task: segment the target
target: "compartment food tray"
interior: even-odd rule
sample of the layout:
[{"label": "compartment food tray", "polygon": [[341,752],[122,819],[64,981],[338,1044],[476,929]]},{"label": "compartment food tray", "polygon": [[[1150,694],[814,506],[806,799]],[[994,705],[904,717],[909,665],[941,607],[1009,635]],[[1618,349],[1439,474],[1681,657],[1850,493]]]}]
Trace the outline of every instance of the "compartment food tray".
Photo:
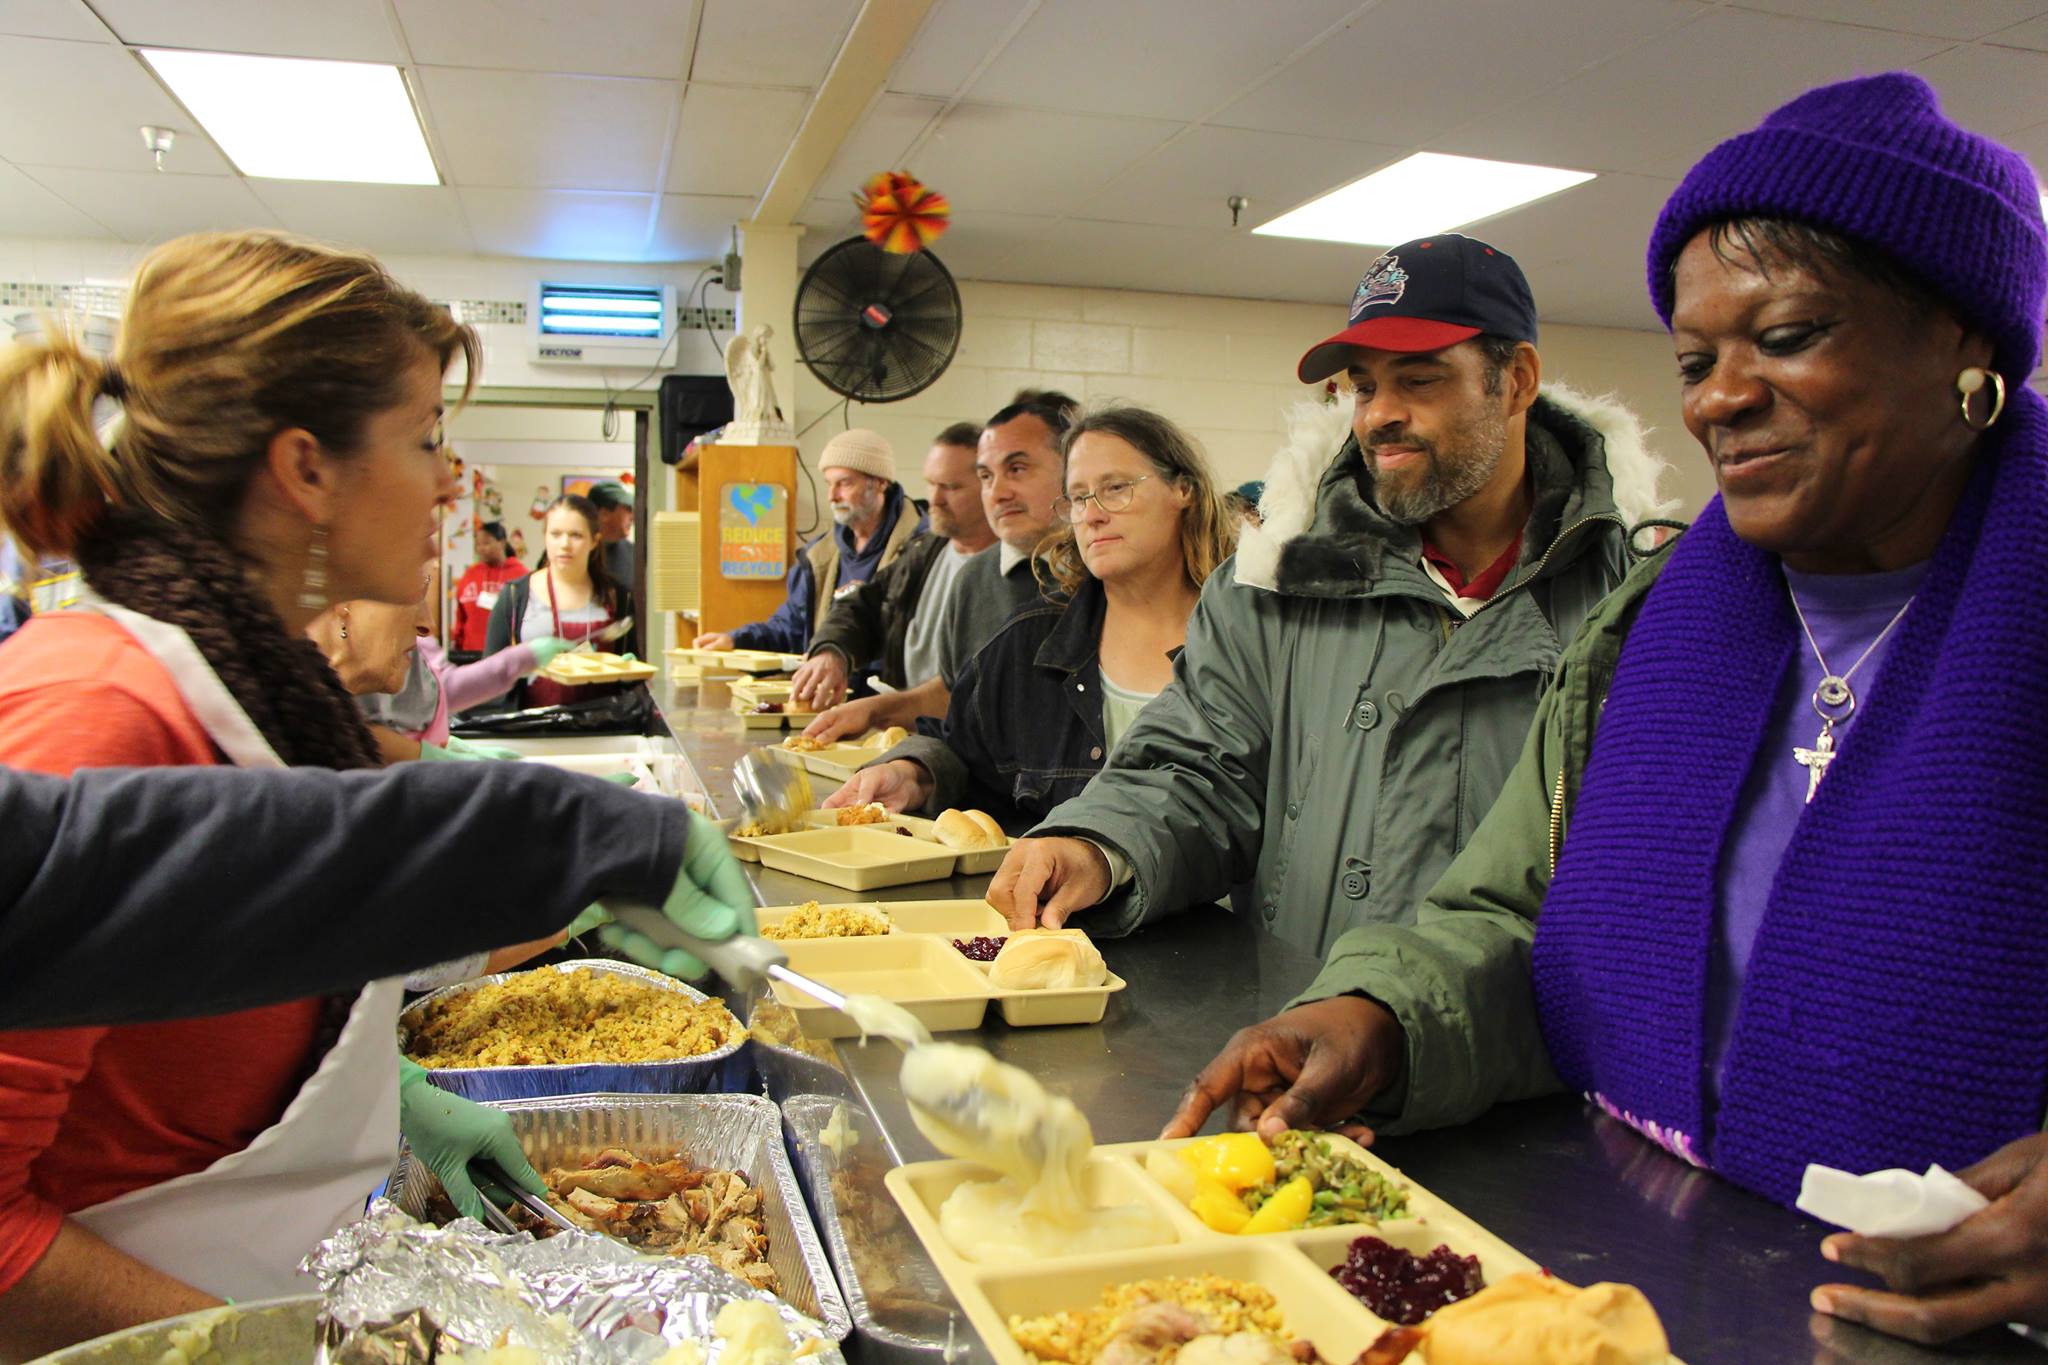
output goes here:
[{"label": "compartment food tray", "polygon": [[[801,940],[782,942],[793,970],[844,993],[875,995],[899,1004],[934,1033],[978,1029],[994,994],[984,977],[948,943],[931,936],[896,934],[874,937]],[[845,1015],[779,980],[772,984],[776,1000],[791,1010],[806,1037],[825,1040],[858,1037],[860,1029]]]},{"label": "compartment food tray", "polygon": [[[747,1032],[736,1024],[731,1042],[716,1050],[693,1058],[647,1062],[429,1068],[428,1075],[438,1087],[478,1100],[510,1100],[604,1092],[691,1094],[737,1088],[744,1079],[744,1062],[738,1057]],[[605,971],[662,989],[675,991],[701,1003],[712,997],[662,973],[607,959],[579,959],[534,969],[540,971]],[[524,974],[511,972],[483,976],[429,993],[410,1005],[399,1018],[398,1043],[403,1053],[422,1010],[429,1004]]]},{"label": "compartment food tray", "polygon": [[[1163,1218],[1174,1240],[1161,1246],[1128,1251],[1086,1253],[1015,1266],[980,1265],[960,1257],[939,1229],[939,1208],[955,1188],[969,1180],[993,1179],[993,1172],[974,1163],[950,1160],[892,1168],[884,1182],[998,1365],[1028,1365],[1029,1358],[1010,1333],[1008,1320],[1093,1307],[1103,1289],[1141,1279],[1213,1273],[1262,1286],[1275,1295],[1290,1333],[1310,1340],[1326,1362],[1354,1361],[1388,1326],[1330,1276],[1357,1236],[1373,1235],[1419,1255],[1443,1243],[1459,1254],[1478,1256],[1487,1284],[1539,1267],[1529,1258],[1371,1153],[1335,1135],[1326,1135],[1346,1152],[1400,1182],[1408,1190],[1410,1216],[1384,1222],[1243,1237],[1214,1232],[1144,1171],[1144,1158],[1154,1150],[1177,1150],[1186,1141],[1129,1143],[1097,1148],[1090,1158],[1085,1187],[1095,1205],[1142,1204]],[[1426,1356],[1417,1353],[1413,1365],[1426,1365]]]},{"label": "compartment food tray", "polygon": [[[891,921],[891,937],[930,938],[983,977],[987,1000],[994,1003],[1010,1027],[1032,1027],[1099,1023],[1106,1013],[1109,997],[1127,988],[1125,980],[1112,972],[1102,985],[1062,990],[1000,990],[987,983],[992,964],[970,961],[952,947],[952,940],[982,936],[1005,937],[1009,933],[1004,917],[984,900],[947,900],[880,902],[820,900],[821,906],[852,905],[880,912]],[[851,1026],[799,1010],[799,1019],[811,1037],[855,1036]],[[857,939],[779,940],[790,955],[793,967],[805,972],[802,962],[816,960],[810,945],[862,941]],[[761,909],[757,915],[762,926],[780,923],[800,906],[778,906]],[[806,1021],[814,1021],[821,1027],[845,1027],[845,1033],[814,1034]],[[820,984],[835,984],[829,977],[819,976]]]},{"label": "compartment food tray", "polygon": [[760,675],[794,671],[803,664],[803,656],[755,650],[718,650],[680,647],[672,652],[680,661],[709,669]]},{"label": "compartment food tray", "polygon": [[752,841],[762,863],[770,868],[856,892],[944,879],[952,876],[958,857],[950,850],[891,832],[855,827],[840,829],[815,829],[761,837]]},{"label": "compartment food tray", "polygon": [[[957,875],[979,875],[992,874],[1000,867],[1014,841],[1006,837],[997,848],[976,850],[953,850],[957,855]],[[892,813],[888,821],[873,827],[907,830],[910,836],[938,846],[951,848],[936,836],[936,820],[914,815]],[[804,824],[822,828],[838,828],[837,810],[815,810],[803,816]]]},{"label": "compartment food tray", "polygon": [[658,671],[654,665],[612,653],[571,651],[557,655],[546,668],[539,670],[539,675],[564,684],[627,683],[650,679]]},{"label": "compartment food tray", "polygon": [[[687,1095],[587,1094],[565,1097],[491,1102],[506,1113],[531,1163],[537,1170],[578,1165],[613,1145],[652,1161],[679,1152],[700,1167],[743,1171],[763,1195],[771,1263],[782,1286],[784,1301],[821,1323],[834,1339],[845,1340],[853,1324],[806,1206],[783,1141],[780,1113],[770,1100],[747,1094]],[[424,1220],[428,1200],[440,1185],[408,1147],[403,1147],[389,1184],[388,1197],[407,1214]]]}]

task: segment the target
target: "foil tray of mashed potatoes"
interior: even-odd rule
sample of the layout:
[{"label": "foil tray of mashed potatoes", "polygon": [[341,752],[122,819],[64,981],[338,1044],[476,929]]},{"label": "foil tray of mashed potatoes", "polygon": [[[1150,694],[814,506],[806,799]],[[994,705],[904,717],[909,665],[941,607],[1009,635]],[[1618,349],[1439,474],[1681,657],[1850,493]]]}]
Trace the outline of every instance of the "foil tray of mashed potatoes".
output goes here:
[{"label": "foil tray of mashed potatoes", "polygon": [[[844,1340],[853,1326],[784,1146],[780,1113],[768,1099],[746,1094],[668,1095],[594,1094],[496,1102],[491,1106],[506,1112],[530,1162],[537,1170],[584,1165],[608,1148],[624,1149],[649,1162],[680,1155],[698,1167],[744,1172],[761,1194],[769,1246],[767,1258],[785,1302],[822,1323],[836,1340]],[[439,1183],[407,1148],[391,1177],[387,1197],[407,1215],[424,1219]]]},{"label": "foil tray of mashed potatoes", "polygon": [[[476,1100],[502,1100],[609,1092],[693,1094],[742,1088],[747,1066],[741,1051],[747,1031],[717,1000],[665,974],[606,959],[581,959],[521,972],[488,975],[437,990],[412,1003],[401,1016],[398,1033],[400,1050],[426,1065],[435,1085]],[[706,1036],[689,1040],[689,1045],[712,1044],[696,1054],[649,1060],[600,1060],[584,1058],[556,1063],[438,1065],[421,1058],[423,1039],[417,1035],[431,1014],[459,1003],[469,993],[519,979],[546,980],[540,973],[605,973],[621,982],[673,994],[703,1012]],[[548,1039],[538,1032],[530,1042],[543,1056]],[[545,1021],[550,1029],[572,1027],[568,1020]],[[521,1040],[504,1038],[495,1045],[498,1049]]]}]

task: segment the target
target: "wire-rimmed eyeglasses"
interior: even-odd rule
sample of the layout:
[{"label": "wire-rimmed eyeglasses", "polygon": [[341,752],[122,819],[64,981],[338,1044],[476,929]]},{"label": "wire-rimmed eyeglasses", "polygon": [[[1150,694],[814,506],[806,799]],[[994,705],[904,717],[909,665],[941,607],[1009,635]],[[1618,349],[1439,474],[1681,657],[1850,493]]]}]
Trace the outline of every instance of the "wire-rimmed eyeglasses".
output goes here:
[{"label": "wire-rimmed eyeglasses", "polygon": [[1153,476],[1143,476],[1134,480],[1114,480],[1107,482],[1092,492],[1078,497],[1063,496],[1055,500],[1052,506],[1053,515],[1059,520],[1076,525],[1086,517],[1086,503],[1093,501],[1106,513],[1119,513],[1129,509],[1134,500],[1136,487]]}]

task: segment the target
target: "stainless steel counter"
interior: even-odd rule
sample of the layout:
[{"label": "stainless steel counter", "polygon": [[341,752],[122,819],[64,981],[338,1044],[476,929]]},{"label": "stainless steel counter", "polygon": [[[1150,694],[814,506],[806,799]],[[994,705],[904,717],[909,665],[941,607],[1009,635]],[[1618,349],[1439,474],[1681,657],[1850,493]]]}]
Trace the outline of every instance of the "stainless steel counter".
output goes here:
[{"label": "stainless steel counter", "polygon": [[[1826,1228],[1673,1159],[1581,1101],[1560,1097],[1500,1107],[1467,1127],[1382,1142],[1378,1150],[1401,1169],[1563,1277],[1581,1283],[1610,1278],[1638,1285],[1658,1309],[1680,1357],[1694,1365],[1716,1362],[1917,1362],[2048,1358],[2048,1353],[2002,1331],[1961,1349],[1933,1352],[1815,1314],[1806,1305],[1812,1286],[1845,1277],[1817,1255]],[[1133,937],[1100,943],[1112,968],[1130,982],[1099,1027],[1010,1029],[994,1017],[975,1041],[1076,1099],[1104,1143],[1155,1136],[1187,1082],[1238,1027],[1275,1012],[1313,975],[1316,962],[1227,911],[1205,906]],[[772,1093],[811,1088],[857,1100],[863,1141],[877,1142],[891,1164],[936,1156],[910,1122],[895,1079],[899,1054],[890,1046],[844,1048],[844,1078],[822,1066],[764,1066]],[[730,811],[730,764],[772,732],[742,732],[719,684],[654,688],[671,731],[715,807]],[[867,1359],[941,1345],[939,1320],[927,1315],[865,1335],[853,1348]],[[842,895],[810,881],[754,868],[764,904]],[[980,895],[987,878],[962,878],[883,892],[891,900]],[[850,1301],[861,1297],[856,1275],[843,1258],[838,1267]],[[857,1221],[865,1206],[822,1217],[821,1222]],[[923,1268],[912,1265],[893,1272],[916,1283]]]}]

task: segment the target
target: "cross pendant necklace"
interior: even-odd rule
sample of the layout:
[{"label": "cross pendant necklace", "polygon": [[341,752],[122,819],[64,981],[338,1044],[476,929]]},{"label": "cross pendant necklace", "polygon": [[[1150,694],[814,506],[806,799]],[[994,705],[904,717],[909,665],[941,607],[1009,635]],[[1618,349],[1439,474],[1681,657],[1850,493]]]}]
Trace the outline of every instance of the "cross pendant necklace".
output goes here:
[{"label": "cross pendant necklace", "polygon": [[1872,655],[1903,618],[1917,596],[1911,596],[1845,673],[1836,675],[1826,661],[1806,619],[1796,594],[1788,583],[1788,592],[1808,643],[1824,675],[1811,695],[1811,703],[1822,724],[1821,732],[1812,747],[1794,747],[1793,754],[1796,762],[1808,769],[1809,781],[1805,802],[1811,804],[1829,767],[1838,756],[1834,731],[1837,724],[1846,724],[1856,712],[1857,700],[1849,681],[1854,674]]}]

